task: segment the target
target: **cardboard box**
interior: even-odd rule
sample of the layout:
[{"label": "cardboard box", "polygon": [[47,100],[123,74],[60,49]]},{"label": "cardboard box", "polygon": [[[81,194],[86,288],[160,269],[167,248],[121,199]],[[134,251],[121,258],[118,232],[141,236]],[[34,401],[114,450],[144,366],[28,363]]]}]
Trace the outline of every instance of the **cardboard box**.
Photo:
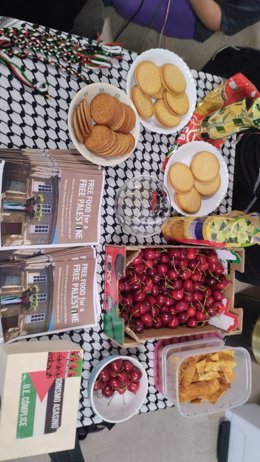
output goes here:
[{"label": "cardboard box", "polygon": [[0,346],[0,394],[1,398],[0,421],[0,460],[3,461],[59,451],[69,450],[75,447],[75,441],[82,369],[83,351],[79,346],[69,340],[21,342]]},{"label": "cardboard box", "polygon": [[[118,299],[119,297],[118,284],[120,277],[124,275],[126,266],[137,256],[141,249],[148,247],[157,249],[174,248],[194,248],[194,246],[176,246],[170,245],[152,246],[118,246],[106,245],[105,268],[105,292],[104,307],[105,311],[104,318],[104,331],[106,335],[119,345],[125,347],[131,347],[152,339],[162,339],[187,335],[192,335],[195,333],[207,333],[221,330],[219,326],[207,325],[190,328],[181,326],[175,329],[165,327],[158,329],[146,329],[141,333],[136,334],[129,328],[124,325],[124,320],[119,316]],[[221,259],[226,262],[228,279],[231,280],[231,284],[224,291],[227,299],[229,299],[227,316],[234,319],[235,325],[235,329],[229,332],[223,331],[224,335],[240,334],[242,330],[243,309],[239,308],[234,308],[234,291],[235,271],[244,272],[244,249],[238,249],[234,250],[228,249],[218,250],[221,254]],[[204,248],[209,249],[209,246]]]}]

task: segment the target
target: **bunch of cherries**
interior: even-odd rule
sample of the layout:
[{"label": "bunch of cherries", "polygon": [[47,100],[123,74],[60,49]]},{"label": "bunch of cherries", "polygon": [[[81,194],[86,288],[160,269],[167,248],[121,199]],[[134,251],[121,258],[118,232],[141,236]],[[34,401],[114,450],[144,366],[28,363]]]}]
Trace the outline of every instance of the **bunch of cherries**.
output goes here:
[{"label": "bunch of cherries", "polygon": [[95,382],[94,387],[94,391],[101,392],[102,396],[109,398],[113,396],[115,392],[123,395],[127,390],[135,394],[137,393],[140,387],[140,381],[142,377],[142,371],[137,367],[129,360],[123,360],[119,359],[113,361],[103,368],[99,374]]},{"label": "bunch of cherries", "polygon": [[127,267],[124,277],[120,278],[119,285],[119,302],[120,316],[125,320],[125,324],[135,332],[139,333],[146,329],[153,328],[158,329],[164,327],[175,329],[180,326],[187,326],[191,328],[207,323],[210,318],[225,311],[225,307],[222,302],[225,297],[223,290],[230,284],[224,273],[224,269],[215,251],[211,249],[185,248],[169,248],[164,249],[146,248],[139,253]]}]

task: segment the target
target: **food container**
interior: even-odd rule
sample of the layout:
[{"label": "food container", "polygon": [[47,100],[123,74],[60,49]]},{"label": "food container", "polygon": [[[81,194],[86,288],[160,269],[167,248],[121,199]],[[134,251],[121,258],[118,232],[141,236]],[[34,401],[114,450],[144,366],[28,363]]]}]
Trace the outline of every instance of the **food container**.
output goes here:
[{"label": "food container", "polygon": [[[225,264],[227,269],[226,274],[231,283],[224,291],[227,302],[227,310],[223,315],[221,320],[217,319],[214,325],[206,324],[191,328],[184,326],[180,326],[174,329],[166,327],[157,328],[148,328],[139,333],[135,332],[124,323],[124,319],[120,316],[119,303],[119,280],[125,273],[126,267],[139,254],[141,250],[148,247],[161,250],[179,248],[177,249],[192,247],[190,246],[171,246],[167,245],[155,246],[120,246],[106,245],[105,266],[104,325],[104,331],[107,336],[113,340],[116,344],[126,348],[131,348],[143,343],[148,340],[157,339],[165,339],[173,337],[191,336],[195,334],[206,334],[214,332],[221,332],[227,335],[236,335],[241,333],[242,327],[243,310],[240,308],[234,308],[234,275],[236,270],[243,272],[244,262],[244,250],[242,249],[217,251],[223,253],[221,259]],[[228,328],[227,320],[231,323]],[[224,322],[222,324],[223,316],[225,316]]]},{"label": "food container", "polygon": [[167,360],[170,355],[175,354],[182,352],[190,352],[194,350],[202,348],[205,349],[213,347],[218,348],[224,347],[224,343],[222,339],[215,337],[208,337],[195,340],[192,340],[180,343],[167,345],[161,349],[158,353],[158,373],[160,377],[161,385],[162,392],[165,396],[176,404],[176,398],[173,393],[171,393],[167,386]]},{"label": "food container", "polygon": [[[239,347],[236,348],[219,346],[214,345],[209,347],[205,344],[202,348],[197,348],[181,351],[175,351],[174,346],[170,346],[165,354],[164,378],[165,382],[165,395],[175,403],[181,415],[185,417],[195,417],[212,414],[243,405],[249,399],[251,392],[252,381],[251,374],[251,365],[250,356],[246,349]],[[200,403],[189,403],[191,402],[180,403],[179,398],[179,373],[182,362],[192,356],[204,354],[220,352],[227,350],[235,350],[234,358],[236,363],[234,370],[235,377],[231,384],[230,388],[221,396],[215,404],[211,404],[208,400],[204,400]]]},{"label": "food container", "polygon": [[[148,381],[146,371],[139,361],[132,357],[119,355],[113,355],[100,361],[92,371],[90,375],[88,389],[88,393],[91,405],[94,411],[102,420],[113,423],[119,423],[127,420],[137,413],[144,401],[146,397],[148,386]],[[127,360],[133,363],[133,365],[140,369],[142,373],[142,376],[140,380],[140,387],[136,394],[130,392],[127,389],[123,395],[116,392],[110,399],[98,395],[98,393],[94,392],[94,385],[96,380],[102,369],[103,369],[117,359]]]}]

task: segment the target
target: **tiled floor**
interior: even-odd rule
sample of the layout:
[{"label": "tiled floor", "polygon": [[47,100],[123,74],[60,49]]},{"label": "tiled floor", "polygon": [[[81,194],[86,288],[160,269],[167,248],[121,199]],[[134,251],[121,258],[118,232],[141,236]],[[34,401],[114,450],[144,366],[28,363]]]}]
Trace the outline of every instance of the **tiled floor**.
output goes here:
[{"label": "tiled floor", "polygon": [[[150,413],[146,415],[139,415],[124,423],[115,426],[111,431],[105,430],[99,433],[89,435],[82,443],[82,449],[86,462],[147,462],[169,462],[216,462],[216,446],[218,426],[221,416],[217,415],[193,420],[186,419],[180,416],[174,407],[166,410]],[[216,51],[226,45],[245,46],[256,48],[260,48],[260,26],[255,25],[232,37],[226,37],[221,33],[216,34],[202,45],[191,40],[166,39],[163,45],[181,55],[189,66],[196,69],[200,69]],[[156,47],[158,43],[158,34],[136,25],[130,25],[120,38],[125,47],[139,52],[152,47]],[[106,11],[106,20],[104,30],[102,35],[105,40],[112,40],[125,20],[120,17],[111,6]],[[253,388],[251,400],[260,404],[260,366],[253,362]],[[25,459],[18,459],[22,462],[46,462],[50,460],[47,455]],[[237,282],[237,292],[245,289],[247,285]]]}]

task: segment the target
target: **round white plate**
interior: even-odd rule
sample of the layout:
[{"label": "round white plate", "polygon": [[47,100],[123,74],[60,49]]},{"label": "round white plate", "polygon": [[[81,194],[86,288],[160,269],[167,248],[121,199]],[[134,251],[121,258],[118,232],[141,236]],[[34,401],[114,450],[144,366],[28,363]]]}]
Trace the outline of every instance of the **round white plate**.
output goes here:
[{"label": "round white plate", "polygon": [[150,61],[159,66],[169,63],[176,65],[184,74],[186,81],[186,91],[190,104],[189,111],[181,118],[181,122],[174,128],[165,128],[161,126],[155,117],[144,120],[139,116],[142,125],[150,131],[166,135],[174,133],[185,127],[193,115],[195,109],[197,96],[195,82],[189,69],[186,63],[177,55],[175,53],[165,49],[151,49],[144,52],[137,57],[133,63],[128,73],[127,82],[127,93],[130,98],[132,89],[136,84],[134,74],[138,64],[143,61]]},{"label": "round white plate", "polygon": [[[71,139],[78,151],[88,160],[95,164],[103,166],[114,166],[124,162],[128,158],[129,158],[136,148],[140,133],[140,125],[138,115],[134,105],[131,100],[123,91],[112,85],[104,83],[94,83],[83,87],[80,91],[76,93],[71,102],[68,114],[68,126]],[[116,157],[111,157],[103,158],[88,150],[85,145],[79,142],[75,136],[72,122],[74,110],[85,97],[89,105],[96,95],[104,92],[115,97],[120,101],[132,107],[136,115],[136,123],[131,133],[135,139],[135,145],[132,151],[122,156]]]},{"label": "round white plate", "polygon": [[[179,213],[183,215],[188,215],[205,216],[213,212],[221,203],[227,192],[229,181],[228,169],[225,161],[219,150],[207,142],[199,141],[193,141],[182,146],[175,152],[169,160],[164,173],[164,183],[168,191],[173,208]],[[177,162],[181,162],[189,166],[190,166],[193,156],[201,151],[207,151],[212,153],[218,158],[220,165],[220,169],[219,173],[221,178],[221,184],[219,190],[211,196],[202,198],[201,203],[201,208],[194,214],[187,213],[180,209],[176,203],[174,197],[175,191],[168,179],[168,174],[172,165]]]}]

